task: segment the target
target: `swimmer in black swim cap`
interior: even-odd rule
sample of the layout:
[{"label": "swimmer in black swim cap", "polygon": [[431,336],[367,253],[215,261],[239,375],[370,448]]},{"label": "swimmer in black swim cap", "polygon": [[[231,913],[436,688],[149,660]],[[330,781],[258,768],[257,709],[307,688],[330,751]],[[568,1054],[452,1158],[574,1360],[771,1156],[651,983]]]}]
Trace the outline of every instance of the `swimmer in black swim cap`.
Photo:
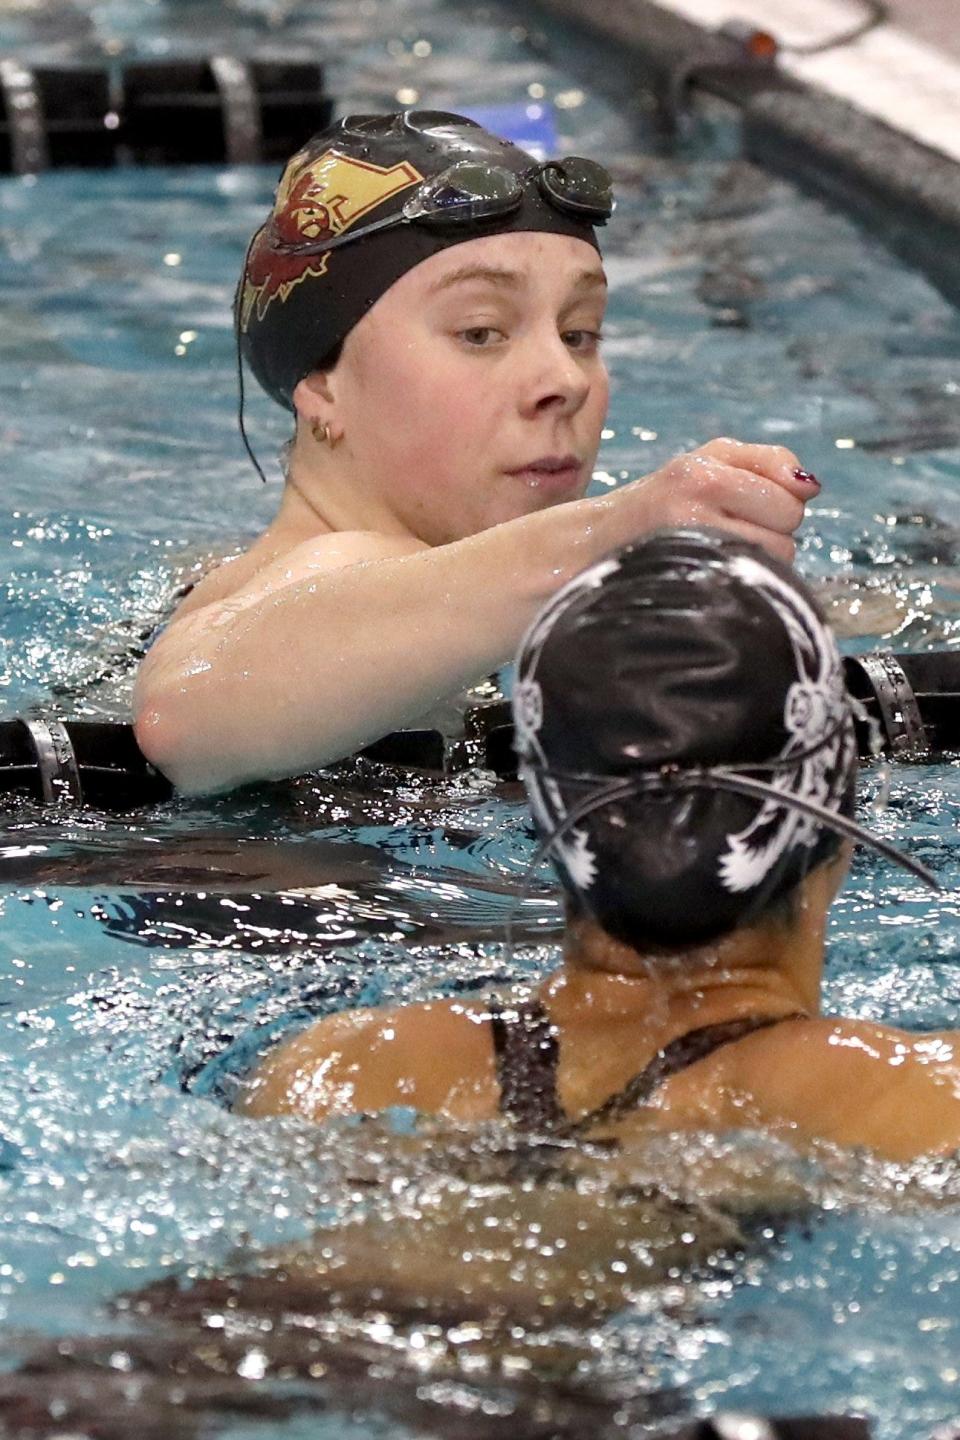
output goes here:
[{"label": "swimmer in black swim cap", "polygon": [[153,646],[141,669],[135,696],[137,737],[144,752],[181,790],[201,791],[309,771],[412,723],[458,733],[468,690],[508,660],[537,608],[581,567],[656,526],[698,518],[757,540],[789,562],[805,505],[820,487],[785,448],[718,439],[609,494],[586,499],[608,405],[608,380],[600,345],[607,287],[596,235],[614,211],[611,178],[598,162],[571,155],[544,163],[456,113],[416,112],[346,117],[303,146],[283,171],[274,205],[247,248],[234,310],[244,362],[296,422],[278,514],[250,549],[200,580]]},{"label": "swimmer in black swim cap", "polygon": [[763,551],[715,532],[662,531],[588,568],[543,608],[521,645],[514,705],[520,761],[540,835],[556,859],[569,907],[563,966],[525,994],[335,1015],[280,1044],[261,1064],[240,1105],[249,1114],[295,1111],[313,1118],[402,1104],[468,1121],[504,1114],[536,1135],[636,1142],[658,1130],[762,1128],[804,1147],[820,1142],[866,1146],[894,1160],[956,1149],[960,1141],[960,1035],[914,1035],[867,1021],[819,1014],[825,921],[856,838],[875,845],[936,888],[932,875],[851,821],[856,766],[851,708],[836,647],[806,586]]},{"label": "swimmer in black swim cap", "polygon": [[237,298],[237,322],[244,356],[266,392],[291,411],[296,384],[313,370],[332,368],[345,337],[382,294],[407,271],[448,247],[494,233],[539,232],[575,237],[598,249],[593,226],[607,224],[614,207],[611,177],[598,163],[578,156],[540,163],[516,145],[496,137],[465,117],[443,112],[415,111],[389,115],[350,115],[313,139],[288,162],[279,185],[273,213],[251,241]]},{"label": "swimmer in black swim cap", "polygon": [[718,532],[665,531],[600,562],[563,589],[538,617],[521,647],[514,705],[520,767],[540,833],[559,867],[572,911],[628,945],[682,946],[710,941],[738,926],[748,925],[793,891],[809,872],[838,854],[843,835],[858,837],[916,868],[867,831],[851,826],[858,762],[851,705],[835,643],[810,592],[791,570]]}]

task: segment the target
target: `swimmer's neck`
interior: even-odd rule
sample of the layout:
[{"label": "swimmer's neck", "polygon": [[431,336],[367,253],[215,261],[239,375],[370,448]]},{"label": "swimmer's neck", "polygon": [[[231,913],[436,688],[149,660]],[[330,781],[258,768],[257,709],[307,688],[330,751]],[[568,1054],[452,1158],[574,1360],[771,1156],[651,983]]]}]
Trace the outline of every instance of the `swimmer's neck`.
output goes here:
[{"label": "swimmer's neck", "polygon": [[348,436],[332,447],[316,442],[299,423],[297,433],[286,454],[286,483],[278,512],[270,528],[275,533],[282,532],[297,543],[324,534],[359,531],[418,539],[394,512],[386,501],[372,493],[356,472]]},{"label": "swimmer's neck", "polygon": [[744,1016],[800,1012],[810,1015],[819,1014],[826,917],[839,880],[836,865],[823,865],[806,878],[799,890],[794,915],[788,923],[776,918],[738,929],[708,944],[669,951],[643,951],[616,940],[589,919],[570,917],[566,931],[563,967],[547,982],[551,1012],[561,1024],[566,1011],[572,1021],[660,1017],[666,1023],[692,1016],[692,1027]]},{"label": "swimmer's neck", "polygon": [[672,953],[644,953],[619,943],[591,922],[577,921],[568,929],[563,966],[548,982],[550,1012],[560,1024],[568,1010],[573,1023],[635,1020],[639,1023],[659,1022],[685,1029],[747,1016],[800,1012],[817,1015],[823,958],[822,935],[819,948],[806,939],[787,958],[783,944],[784,929],[777,926],[757,926],[710,945]]}]

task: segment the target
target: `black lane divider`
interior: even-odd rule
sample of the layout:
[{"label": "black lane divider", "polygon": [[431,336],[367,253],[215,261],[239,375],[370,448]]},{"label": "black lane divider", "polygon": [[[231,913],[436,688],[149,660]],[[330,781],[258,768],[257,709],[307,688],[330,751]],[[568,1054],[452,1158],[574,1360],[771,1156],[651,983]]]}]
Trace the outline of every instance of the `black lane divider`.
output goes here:
[{"label": "black lane divider", "polygon": [[864,1418],[853,1416],[811,1416],[767,1418],[752,1414],[721,1414],[696,1422],[680,1430],[655,1436],[653,1440],[871,1440],[871,1428]]},{"label": "black lane divider", "polygon": [[844,659],[847,690],[863,707],[870,720],[856,722],[861,757],[871,756],[871,731],[878,734],[885,755],[910,763],[930,763],[942,758],[960,755],[960,651],[936,651],[912,653],[896,653],[886,650]]},{"label": "black lane divider", "polygon": [[252,163],[284,159],[310,136],[330,123],[334,103],[324,90],[324,71],[321,63],[300,58],[243,58],[217,54],[206,58],[134,63],[113,66],[75,65],[30,67],[11,58],[0,59],[0,173],[29,174],[60,166],[107,167],[117,164]]},{"label": "black lane divider", "polygon": [[0,804],[16,796],[65,809],[86,805],[102,810],[124,810],[148,806],[169,798],[173,792],[169,782],[145,759],[137,744],[131,724],[23,717],[0,722]]},{"label": "black lane divider", "polygon": [[[173,796],[172,785],[143,757],[130,724],[30,716],[0,721],[0,803],[20,797],[42,805],[70,808],[86,805],[101,810],[129,810],[159,803]],[[860,702],[862,715],[856,723],[860,757],[870,759],[881,753],[906,763],[928,764],[960,754],[960,651],[939,651],[913,654],[882,651],[845,659],[846,682],[851,695]],[[368,760],[440,776],[455,774],[469,768],[484,768],[509,781],[517,777],[510,704],[499,700],[469,710],[464,717],[464,735],[451,740],[435,729],[412,729],[390,733],[357,753]]]}]

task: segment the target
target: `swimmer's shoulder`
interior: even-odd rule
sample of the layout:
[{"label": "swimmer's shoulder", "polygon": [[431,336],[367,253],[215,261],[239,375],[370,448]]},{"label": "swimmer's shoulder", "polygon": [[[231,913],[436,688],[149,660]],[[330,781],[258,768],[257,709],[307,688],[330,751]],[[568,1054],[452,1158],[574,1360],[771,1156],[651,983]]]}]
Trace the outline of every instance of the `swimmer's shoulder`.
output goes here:
[{"label": "swimmer's shoulder", "polygon": [[270,1051],[253,1075],[237,1108],[251,1116],[291,1113],[318,1120],[337,1114],[373,1113],[401,1105],[469,1122],[496,1115],[499,1093],[490,1039],[487,1007],[483,1001],[448,1000],[394,1008],[345,1011],[316,1022]]},{"label": "swimmer's shoulder", "polygon": [[960,1032],[916,1033],[869,1021],[825,1016],[790,1020],[748,1036],[715,1057],[731,1123],[785,1128],[811,1140],[822,1140],[842,1146],[867,1146],[893,1159],[909,1159],[919,1154],[960,1149]]},{"label": "swimmer's shoulder", "polygon": [[365,562],[405,557],[430,547],[415,538],[368,531],[330,532],[299,540],[274,535],[269,530],[245,551],[224,557],[197,582],[176,608],[173,623],[204,608],[235,598],[257,598],[305,579]]}]

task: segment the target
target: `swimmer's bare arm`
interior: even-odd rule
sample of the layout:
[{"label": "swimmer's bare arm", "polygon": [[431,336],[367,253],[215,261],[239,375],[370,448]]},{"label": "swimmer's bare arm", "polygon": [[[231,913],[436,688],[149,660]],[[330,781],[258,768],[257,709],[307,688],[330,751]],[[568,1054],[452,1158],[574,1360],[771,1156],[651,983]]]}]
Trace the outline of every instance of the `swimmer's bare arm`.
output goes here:
[{"label": "swimmer's bare arm", "polygon": [[293,1113],[317,1121],[339,1114],[376,1113],[394,1106],[409,1106],[426,1113],[472,1122],[497,1114],[498,1091],[485,1008],[481,1002],[448,1001],[407,1006],[397,1010],[361,1010],[337,1014],[318,1021],[268,1053],[235,1108],[250,1116]]},{"label": "swimmer's bare arm", "polygon": [[526,626],[542,603],[579,570],[629,540],[659,526],[688,523],[719,526],[759,543],[788,562],[811,486],[795,477],[796,457],[783,448],[718,440],[607,496],[563,504],[498,525],[471,537],[431,549],[410,537],[327,535],[308,541],[258,570],[230,594],[177,617],[151,649],[141,669],[134,700],[138,740],[146,756],[188,793],[223,789],[249,781],[300,773],[343,756],[387,732],[417,720],[429,707],[509,660]]}]

